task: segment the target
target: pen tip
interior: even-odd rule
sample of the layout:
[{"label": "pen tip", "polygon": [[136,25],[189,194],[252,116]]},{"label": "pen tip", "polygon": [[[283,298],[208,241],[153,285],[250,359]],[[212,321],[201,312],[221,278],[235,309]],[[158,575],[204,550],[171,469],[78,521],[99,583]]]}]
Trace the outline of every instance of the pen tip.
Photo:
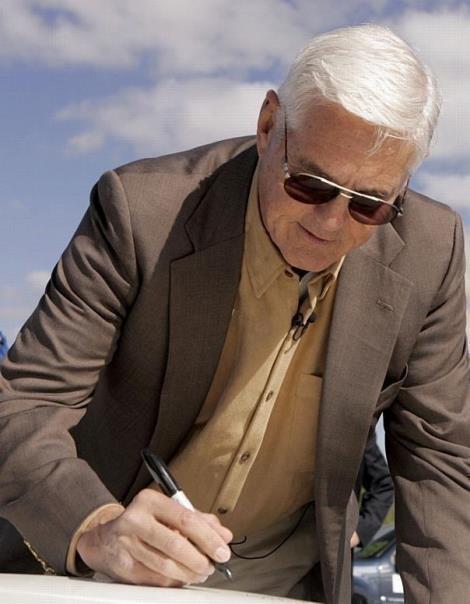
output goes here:
[{"label": "pen tip", "polygon": [[233,577],[232,572],[229,567],[224,564],[215,562],[214,565],[216,570],[223,574],[225,578],[231,581],[233,581]]}]

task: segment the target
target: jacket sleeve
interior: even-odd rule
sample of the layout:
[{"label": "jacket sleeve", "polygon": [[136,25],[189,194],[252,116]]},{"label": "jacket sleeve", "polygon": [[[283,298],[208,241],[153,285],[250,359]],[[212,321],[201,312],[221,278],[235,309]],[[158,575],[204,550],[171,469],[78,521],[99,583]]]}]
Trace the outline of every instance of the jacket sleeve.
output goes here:
[{"label": "jacket sleeve", "polygon": [[1,369],[0,382],[0,515],[11,522],[34,551],[56,572],[64,573],[68,545],[75,530],[92,510],[115,499],[85,461],[77,458],[74,442],[69,431],[84,416],[102,369],[112,357],[120,331],[120,327],[134,298],[137,286],[137,268],[128,203],[118,176],[111,172],[104,175],[92,192],[90,206],[71,241],[55,268],[44,294],[35,310],[22,329]]},{"label": "jacket sleeve", "polygon": [[374,535],[380,527],[388,512],[393,502],[393,484],[386,461],[377,445],[375,434],[373,434],[366,447],[363,460],[362,485],[364,491],[362,495],[359,512],[359,518],[357,530],[360,540],[361,546],[366,546],[372,539]]},{"label": "jacket sleeve", "polygon": [[465,301],[463,232],[460,219],[456,215],[453,245],[446,272],[417,338],[408,366],[408,377],[396,400],[385,414],[387,453],[395,488],[397,549],[397,565],[403,579],[406,604],[463,602],[467,600],[470,587],[470,558],[467,553],[470,537],[470,428],[469,363],[465,333],[466,299]]}]

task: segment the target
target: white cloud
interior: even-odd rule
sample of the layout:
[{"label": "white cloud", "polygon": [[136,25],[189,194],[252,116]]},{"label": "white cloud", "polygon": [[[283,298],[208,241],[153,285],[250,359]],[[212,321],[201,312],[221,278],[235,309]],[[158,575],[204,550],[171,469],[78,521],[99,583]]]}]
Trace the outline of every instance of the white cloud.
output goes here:
[{"label": "white cloud", "polygon": [[14,285],[6,283],[0,285],[0,330],[5,334],[10,345],[11,345],[17,334],[21,326],[35,308],[49,278],[50,272],[43,270],[34,270],[27,274]]},{"label": "white cloud", "polygon": [[339,25],[353,22],[363,15],[373,19],[383,14],[388,4],[387,0],[337,0],[333,3],[329,0],[236,0],[137,0],[3,0],[0,15],[0,34],[2,41],[0,56],[38,61],[51,65],[86,65],[101,68],[128,68],[137,64],[145,54],[161,74],[211,74],[229,71],[264,70],[278,64],[287,65],[304,42],[316,33]]},{"label": "white cloud", "polygon": [[[306,27],[293,6],[281,0],[239,0],[235,3],[230,0],[179,0],[138,0],[79,0],[2,0],[0,31],[2,42],[0,56],[30,59],[52,65],[91,65],[97,67],[127,68],[136,65],[144,52],[151,57],[161,73],[210,73],[216,70],[237,70],[247,68],[264,68],[283,57],[292,54],[306,34]],[[312,21],[314,29],[319,21]]]},{"label": "white cloud", "polygon": [[[81,153],[85,153],[97,150],[101,148],[105,142],[105,133],[109,131],[101,122],[99,114],[98,107],[95,112],[93,107],[86,103],[84,103],[71,107],[62,111],[58,114],[59,119],[70,120],[75,119],[94,123],[95,130],[88,130],[70,138],[69,143],[69,149]],[[100,103],[101,109],[106,103]]]},{"label": "white cloud", "polygon": [[63,120],[78,120],[86,123],[86,129],[70,141],[72,148],[79,152],[94,150],[103,144],[107,138],[124,140],[134,146],[138,153],[143,154],[171,151],[206,143],[212,140],[255,133],[258,112],[267,89],[274,85],[269,82],[258,82],[250,83],[215,77],[184,80],[165,80],[150,89],[128,89],[108,99],[94,103],[84,102],[66,108],[57,116]]},{"label": "white cloud", "polygon": [[[368,13],[369,19],[384,20],[416,47],[435,71],[443,89],[445,101],[432,152],[435,159],[470,158],[470,12],[470,7],[451,3],[415,3],[421,10],[410,7],[395,18],[385,18],[389,3],[377,0],[329,3],[323,0],[312,5],[311,0],[299,0],[289,3],[282,0],[240,0],[235,4],[230,0],[200,0],[195,11],[193,2],[182,0],[178,2],[142,0],[137,4],[131,0],[82,0],[79,4],[73,0],[6,0],[11,11],[20,13],[22,44],[18,40],[18,27],[14,29],[16,43],[3,43],[1,53],[24,53],[37,59],[59,64],[88,64],[97,67],[131,67],[147,56],[159,80],[153,88],[122,90],[112,97],[95,103],[84,102],[66,109],[62,114],[63,118],[76,116],[86,127],[70,140],[72,149],[83,152],[99,149],[110,137],[131,143],[139,152],[155,152],[169,149],[168,141],[176,143],[176,149],[204,142],[196,131],[207,132],[208,140],[253,130],[226,130],[218,127],[219,108],[212,128],[209,122],[216,84],[233,91],[239,90],[250,73],[265,73],[275,66],[285,69],[302,44],[317,32],[341,24],[349,14],[353,20],[361,10]],[[183,106],[190,107],[189,100],[177,98],[177,90],[191,95],[193,88],[198,98],[209,97],[207,115],[196,115],[198,123],[179,128],[171,113],[182,113]],[[54,10],[57,18],[48,21],[37,13],[38,8]],[[13,26],[10,19],[4,29],[11,33]],[[200,89],[201,84],[210,87],[204,96]],[[227,80],[226,72],[234,82]]]},{"label": "white cloud", "polygon": [[[470,195],[465,194],[470,190],[470,175],[464,174],[448,174],[436,172],[426,172],[420,171],[419,176],[419,188],[420,192],[446,203],[458,211],[466,210],[470,210]],[[470,225],[466,224],[464,227],[466,270],[467,314],[467,338],[470,343]]]},{"label": "white cloud", "polygon": [[400,15],[392,24],[395,31],[401,35],[416,48],[435,73],[442,89],[444,101],[441,117],[436,133],[436,142],[432,150],[432,156],[437,159],[452,160],[459,157],[470,159],[470,96],[470,8],[467,3],[453,8],[441,8],[432,12],[409,10]]},{"label": "white cloud", "polygon": [[458,211],[463,209],[470,210],[470,174],[452,174],[436,172],[421,171],[419,174],[419,191],[449,205]]},{"label": "white cloud", "polygon": [[[172,109],[161,97],[166,90],[174,101],[175,84],[171,84],[169,77],[190,78],[197,86],[197,80],[230,78],[237,81],[269,78],[258,74],[284,71],[302,44],[318,32],[344,24],[365,20],[388,23],[420,50],[439,77],[446,98],[433,153],[436,159],[470,158],[470,41],[470,6],[454,1],[405,1],[406,9],[391,19],[388,15],[394,3],[389,0],[338,0],[334,4],[327,0],[237,0],[177,0],[99,0],[3,0],[0,15],[0,58],[25,60],[59,66],[76,65],[107,69],[130,69],[142,63],[161,81],[158,88],[118,92],[115,97],[92,105],[85,103],[72,109],[88,126],[71,140],[73,148],[80,151],[97,150],[111,136],[130,142],[138,148],[161,148],[154,140],[149,147],[150,132],[129,105],[131,101],[146,110],[150,102]],[[111,124],[103,112],[106,106],[114,114],[130,116],[130,126]],[[155,125],[155,111],[150,107],[151,126]],[[165,128],[157,128],[158,134],[166,140]],[[225,133],[211,135],[209,129],[209,138],[230,135]],[[180,146],[192,145],[189,139]]]},{"label": "white cloud", "polygon": [[41,270],[36,270],[38,271],[33,271],[26,275],[25,280],[33,292],[42,292],[45,288],[51,274],[47,271]]}]

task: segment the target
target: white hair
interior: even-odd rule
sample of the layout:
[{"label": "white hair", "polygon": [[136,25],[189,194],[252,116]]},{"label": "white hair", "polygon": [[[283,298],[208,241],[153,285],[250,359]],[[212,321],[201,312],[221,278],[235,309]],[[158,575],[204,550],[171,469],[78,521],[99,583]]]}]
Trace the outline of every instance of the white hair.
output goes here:
[{"label": "white hair", "polygon": [[411,143],[415,146],[414,168],[420,163],[428,153],[429,147],[440,110],[441,97],[434,75],[409,46],[388,28],[371,24],[340,28],[313,38],[298,54],[278,92],[282,108],[287,113],[290,126],[295,128],[312,103],[327,101],[340,104],[344,109],[377,127],[377,139],[371,153],[376,152],[388,137],[398,138]]}]

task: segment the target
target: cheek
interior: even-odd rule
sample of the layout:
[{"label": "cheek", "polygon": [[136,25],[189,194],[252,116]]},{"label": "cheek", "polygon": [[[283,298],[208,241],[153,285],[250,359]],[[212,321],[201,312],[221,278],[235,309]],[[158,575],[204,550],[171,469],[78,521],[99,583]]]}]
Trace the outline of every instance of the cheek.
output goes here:
[{"label": "cheek", "polygon": [[300,204],[295,204],[294,206],[289,202],[279,200],[278,202],[273,204],[268,208],[266,225],[271,235],[275,239],[291,236],[293,227],[297,223],[302,223],[305,210]]},{"label": "cheek", "polygon": [[262,218],[266,228],[270,231],[280,229],[292,222],[298,221],[304,210],[301,204],[294,202],[289,198],[287,198],[282,185],[275,185],[268,189],[264,189],[264,195],[260,194],[260,209]]}]

